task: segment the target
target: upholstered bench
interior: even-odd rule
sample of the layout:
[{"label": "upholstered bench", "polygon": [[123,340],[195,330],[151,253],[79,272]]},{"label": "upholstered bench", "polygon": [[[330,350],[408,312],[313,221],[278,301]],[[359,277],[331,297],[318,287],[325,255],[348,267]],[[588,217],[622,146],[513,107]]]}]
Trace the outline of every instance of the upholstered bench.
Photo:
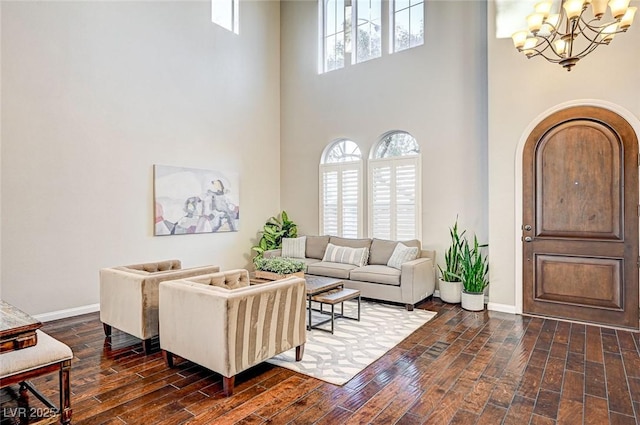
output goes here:
[{"label": "upholstered bench", "polygon": [[[30,390],[48,408],[36,410],[44,412],[44,416],[52,417],[59,416],[61,424],[69,424],[71,420],[72,410],[70,406],[70,385],[69,376],[73,354],[71,349],[66,345],[37,329],[37,344],[33,346],[0,354],[0,388],[20,383],[20,396],[26,396],[26,391]],[[27,380],[36,377],[55,372],[59,372],[59,408],[36,390]],[[29,409],[25,410],[16,409],[16,412],[22,421],[29,413]]]}]

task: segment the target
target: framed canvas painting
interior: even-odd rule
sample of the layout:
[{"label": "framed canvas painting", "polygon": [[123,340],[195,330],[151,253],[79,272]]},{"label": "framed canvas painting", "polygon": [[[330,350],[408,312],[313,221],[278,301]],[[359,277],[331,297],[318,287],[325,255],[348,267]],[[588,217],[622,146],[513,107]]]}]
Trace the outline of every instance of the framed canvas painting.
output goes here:
[{"label": "framed canvas painting", "polygon": [[154,232],[155,236],[185,234],[228,232],[238,231],[239,223],[239,184],[237,175],[228,175],[216,171],[172,166],[154,165],[154,177],[155,221]]}]

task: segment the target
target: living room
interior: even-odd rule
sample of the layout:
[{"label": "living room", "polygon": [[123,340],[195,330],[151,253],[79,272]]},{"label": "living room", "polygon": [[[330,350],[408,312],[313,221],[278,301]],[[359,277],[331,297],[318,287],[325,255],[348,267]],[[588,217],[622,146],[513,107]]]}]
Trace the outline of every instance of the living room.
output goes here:
[{"label": "living room", "polygon": [[[1,217],[1,298],[46,322],[99,310],[99,268],[179,257],[188,266],[215,264],[227,269],[251,267],[251,250],[266,219],[284,209],[297,223],[301,234],[317,235],[319,231],[318,168],[323,149],[341,136],[356,141],[365,157],[386,131],[403,129],[419,141],[422,161],[422,246],[436,251],[441,264],[449,239],[449,229],[457,215],[462,226],[489,244],[490,272],[487,309],[512,314],[522,312],[522,263],[517,247],[521,237],[521,154],[529,130],[543,117],[562,106],[592,103],[613,108],[640,131],[640,31],[634,27],[578,63],[570,72],[539,58],[526,59],[514,49],[511,39],[497,39],[494,1],[427,1],[424,45],[331,72],[318,74],[317,2],[309,1],[241,1],[240,35],[211,23],[210,2],[1,2],[0,9],[2,26]],[[153,164],[210,169],[239,174],[242,215],[238,232],[160,237],[153,237]]]}]

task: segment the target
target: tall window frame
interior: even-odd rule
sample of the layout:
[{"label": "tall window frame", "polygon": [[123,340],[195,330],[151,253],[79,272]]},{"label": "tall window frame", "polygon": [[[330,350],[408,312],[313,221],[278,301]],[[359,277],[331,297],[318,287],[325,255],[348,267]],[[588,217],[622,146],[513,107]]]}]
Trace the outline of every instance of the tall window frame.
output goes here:
[{"label": "tall window frame", "polygon": [[421,167],[421,156],[419,144],[415,138],[405,131],[392,131],[383,135],[378,142],[372,147],[368,164],[368,236],[374,238],[398,240],[421,239],[422,232]]},{"label": "tall window frame", "polygon": [[321,65],[321,72],[327,72],[339,69],[344,68],[346,61],[346,54],[348,38],[346,16],[345,1],[351,2],[349,0],[319,0],[320,9],[319,12],[321,17],[320,21]]},{"label": "tall window frame", "polygon": [[390,24],[389,33],[390,37],[389,44],[390,53],[395,53],[412,48],[417,47],[424,44],[425,24],[425,0],[390,0],[389,9],[389,20]]},{"label": "tall window frame", "polygon": [[354,32],[353,37],[355,41],[354,45],[355,47],[354,63],[361,63],[373,59],[378,58],[382,56],[382,40],[383,34],[382,27],[382,0],[353,0],[353,22]]},{"label": "tall window frame", "polygon": [[212,22],[236,34],[239,34],[239,0],[211,0],[211,18]]},{"label": "tall window frame", "polygon": [[322,155],[319,171],[319,204],[320,208],[319,221],[320,234],[325,235],[356,238],[362,237],[364,228],[363,208],[364,204],[363,175],[364,163],[359,146],[353,140],[342,138],[334,141],[327,145]]}]

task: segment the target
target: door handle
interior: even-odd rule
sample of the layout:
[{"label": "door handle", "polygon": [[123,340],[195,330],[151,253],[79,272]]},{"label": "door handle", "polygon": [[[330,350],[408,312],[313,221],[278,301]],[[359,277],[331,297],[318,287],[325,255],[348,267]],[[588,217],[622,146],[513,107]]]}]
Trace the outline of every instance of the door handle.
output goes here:
[{"label": "door handle", "polygon": [[528,225],[528,224],[524,226],[524,230],[529,231],[532,229],[531,225]]},{"label": "door handle", "polygon": [[531,242],[532,240],[533,239],[529,236],[526,236],[524,239],[525,242]]}]

